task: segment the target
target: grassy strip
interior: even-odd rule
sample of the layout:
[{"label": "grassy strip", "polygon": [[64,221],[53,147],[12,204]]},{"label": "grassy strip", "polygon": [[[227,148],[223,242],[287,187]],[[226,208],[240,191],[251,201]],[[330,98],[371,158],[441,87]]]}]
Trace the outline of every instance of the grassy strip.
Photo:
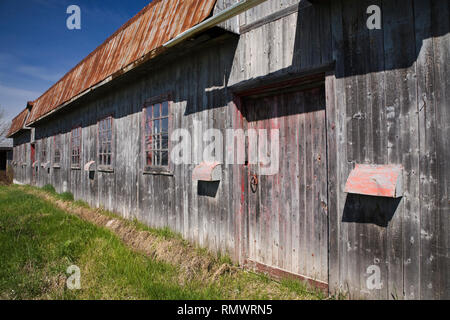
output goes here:
[{"label": "grassy strip", "polygon": [[[129,247],[112,231],[85,221],[60,209],[51,201],[47,201],[31,193],[39,191],[34,188],[13,186],[8,187],[0,186],[0,299],[315,299],[325,297],[319,293],[311,293],[302,283],[291,281],[275,282],[264,276],[238,270],[236,272],[220,274],[211,281],[205,282],[194,277],[190,279],[179,279],[183,272],[178,265],[154,259]],[[171,240],[170,244],[179,243],[189,246],[180,236],[167,229],[161,230],[151,229],[135,221],[127,222],[131,227],[150,233],[162,240],[156,245],[163,245],[165,240]],[[66,286],[66,269],[71,265],[78,265],[81,270],[81,290],[68,290]],[[92,210],[85,202],[73,201],[73,196],[67,194],[59,195],[47,185],[44,192],[61,201],[69,202],[72,207]],[[211,257],[211,265],[219,265],[228,261],[227,257],[217,259],[205,250],[196,249],[199,255]],[[102,212],[114,219],[120,219],[111,213]]]}]

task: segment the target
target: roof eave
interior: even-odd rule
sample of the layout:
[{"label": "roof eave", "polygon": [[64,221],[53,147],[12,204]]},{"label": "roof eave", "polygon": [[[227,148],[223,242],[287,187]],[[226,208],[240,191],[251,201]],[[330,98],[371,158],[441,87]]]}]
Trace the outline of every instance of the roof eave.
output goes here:
[{"label": "roof eave", "polygon": [[6,135],[7,136],[5,137],[10,139],[15,137],[13,136],[15,136],[23,131],[29,131],[32,129],[28,127],[24,127],[12,133],[8,133],[10,134]]}]

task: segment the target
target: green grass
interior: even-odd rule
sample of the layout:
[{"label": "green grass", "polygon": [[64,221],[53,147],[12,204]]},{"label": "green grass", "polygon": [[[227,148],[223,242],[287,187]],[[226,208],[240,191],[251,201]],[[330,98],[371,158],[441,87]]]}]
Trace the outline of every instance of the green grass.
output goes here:
[{"label": "green grass", "polygon": [[[111,231],[94,225],[55,207],[52,203],[23,191],[32,190],[32,187],[0,186],[0,299],[231,299],[252,299],[283,298],[294,295],[310,299],[316,299],[322,297],[297,284],[290,282],[279,284],[262,275],[244,272],[220,276],[216,281],[206,284],[197,280],[180,281],[180,270],[176,266],[154,260],[129,248]],[[81,290],[68,290],[66,284],[66,269],[72,265],[77,265],[81,271]],[[181,237],[168,229],[157,230],[149,228],[136,221],[131,223],[140,228],[154,232],[161,237]],[[51,187],[45,186],[45,191],[70,201],[73,197],[58,195]],[[73,205],[87,207],[86,203],[76,200]],[[227,256],[217,258],[222,262],[231,262]]]},{"label": "green grass", "polygon": [[[119,239],[110,232],[85,222],[60,210],[54,208],[51,204],[36,197],[0,187],[0,293],[3,298],[18,299],[51,298],[56,299],[99,299],[103,298],[116,299],[141,298],[158,299],[170,299],[203,298],[202,290],[192,291],[178,285],[173,281],[177,273],[175,267],[149,259],[142,255],[133,252],[123,245]],[[70,291],[65,287],[66,269],[73,264],[78,265],[81,270],[82,291]]]},{"label": "green grass", "polygon": [[[49,184],[48,184],[43,187],[40,189],[48,193],[53,195],[57,198],[64,201],[74,201],[74,197],[72,193],[68,192],[63,192],[65,193],[58,194],[53,186]],[[82,201],[77,201],[77,204],[81,206],[88,206],[87,203],[86,203]]]},{"label": "green grass", "polygon": [[49,184],[45,185],[43,188],[42,186],[42,190],[52,194],[56,194],[55,195],[57,194],[55,189],[52,185]]}]

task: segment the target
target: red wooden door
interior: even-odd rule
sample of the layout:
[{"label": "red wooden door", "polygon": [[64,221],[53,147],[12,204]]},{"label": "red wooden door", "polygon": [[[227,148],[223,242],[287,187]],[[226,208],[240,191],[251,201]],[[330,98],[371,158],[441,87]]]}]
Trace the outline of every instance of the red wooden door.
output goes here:
[{"label": "red wooden door", "polygon": [[[264,96],[262,95],[244,98],[244,115],[247,121],[247,129],[265,132],[259,133],[256,148],[249,138],[248,155],[249,159],[248,172],[248,254],[250,262],[255,262],[259,265],[272,267],[328,283],[328,239],[326,125],[324,87]],[[279,152],[278,169],[271,173],[262,174],[262,170],[269,163],[268,158],[275,159],[273,152]],[[267,139],[266,147],[257,153],[258,161],[250,161],[255,155],[255,150],[261,146],[261,139]],[[276,135],[270,133],[278,130],[279,147],[272,149],[272,143],[276,142]],[[272,169],[277,166],[270,164]]]}]

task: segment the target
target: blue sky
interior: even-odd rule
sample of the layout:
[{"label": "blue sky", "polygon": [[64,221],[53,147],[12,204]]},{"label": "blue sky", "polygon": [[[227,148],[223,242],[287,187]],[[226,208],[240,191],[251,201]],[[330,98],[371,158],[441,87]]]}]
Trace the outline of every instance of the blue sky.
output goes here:
[{"label": "blue sky", "polygon": [[[27,101],[35,100],[66,73],[99,45],[123,24],[132,17],[151,1],[147,0],[30,0],[23,1],[10,0],[0,0],[0,108],[5,110],[7,119],[11,119],[24,109]],[[81,30],[67,30],[66,21],[69,16],[66,12],[68,5],[78,5],[81,10]]]}]

